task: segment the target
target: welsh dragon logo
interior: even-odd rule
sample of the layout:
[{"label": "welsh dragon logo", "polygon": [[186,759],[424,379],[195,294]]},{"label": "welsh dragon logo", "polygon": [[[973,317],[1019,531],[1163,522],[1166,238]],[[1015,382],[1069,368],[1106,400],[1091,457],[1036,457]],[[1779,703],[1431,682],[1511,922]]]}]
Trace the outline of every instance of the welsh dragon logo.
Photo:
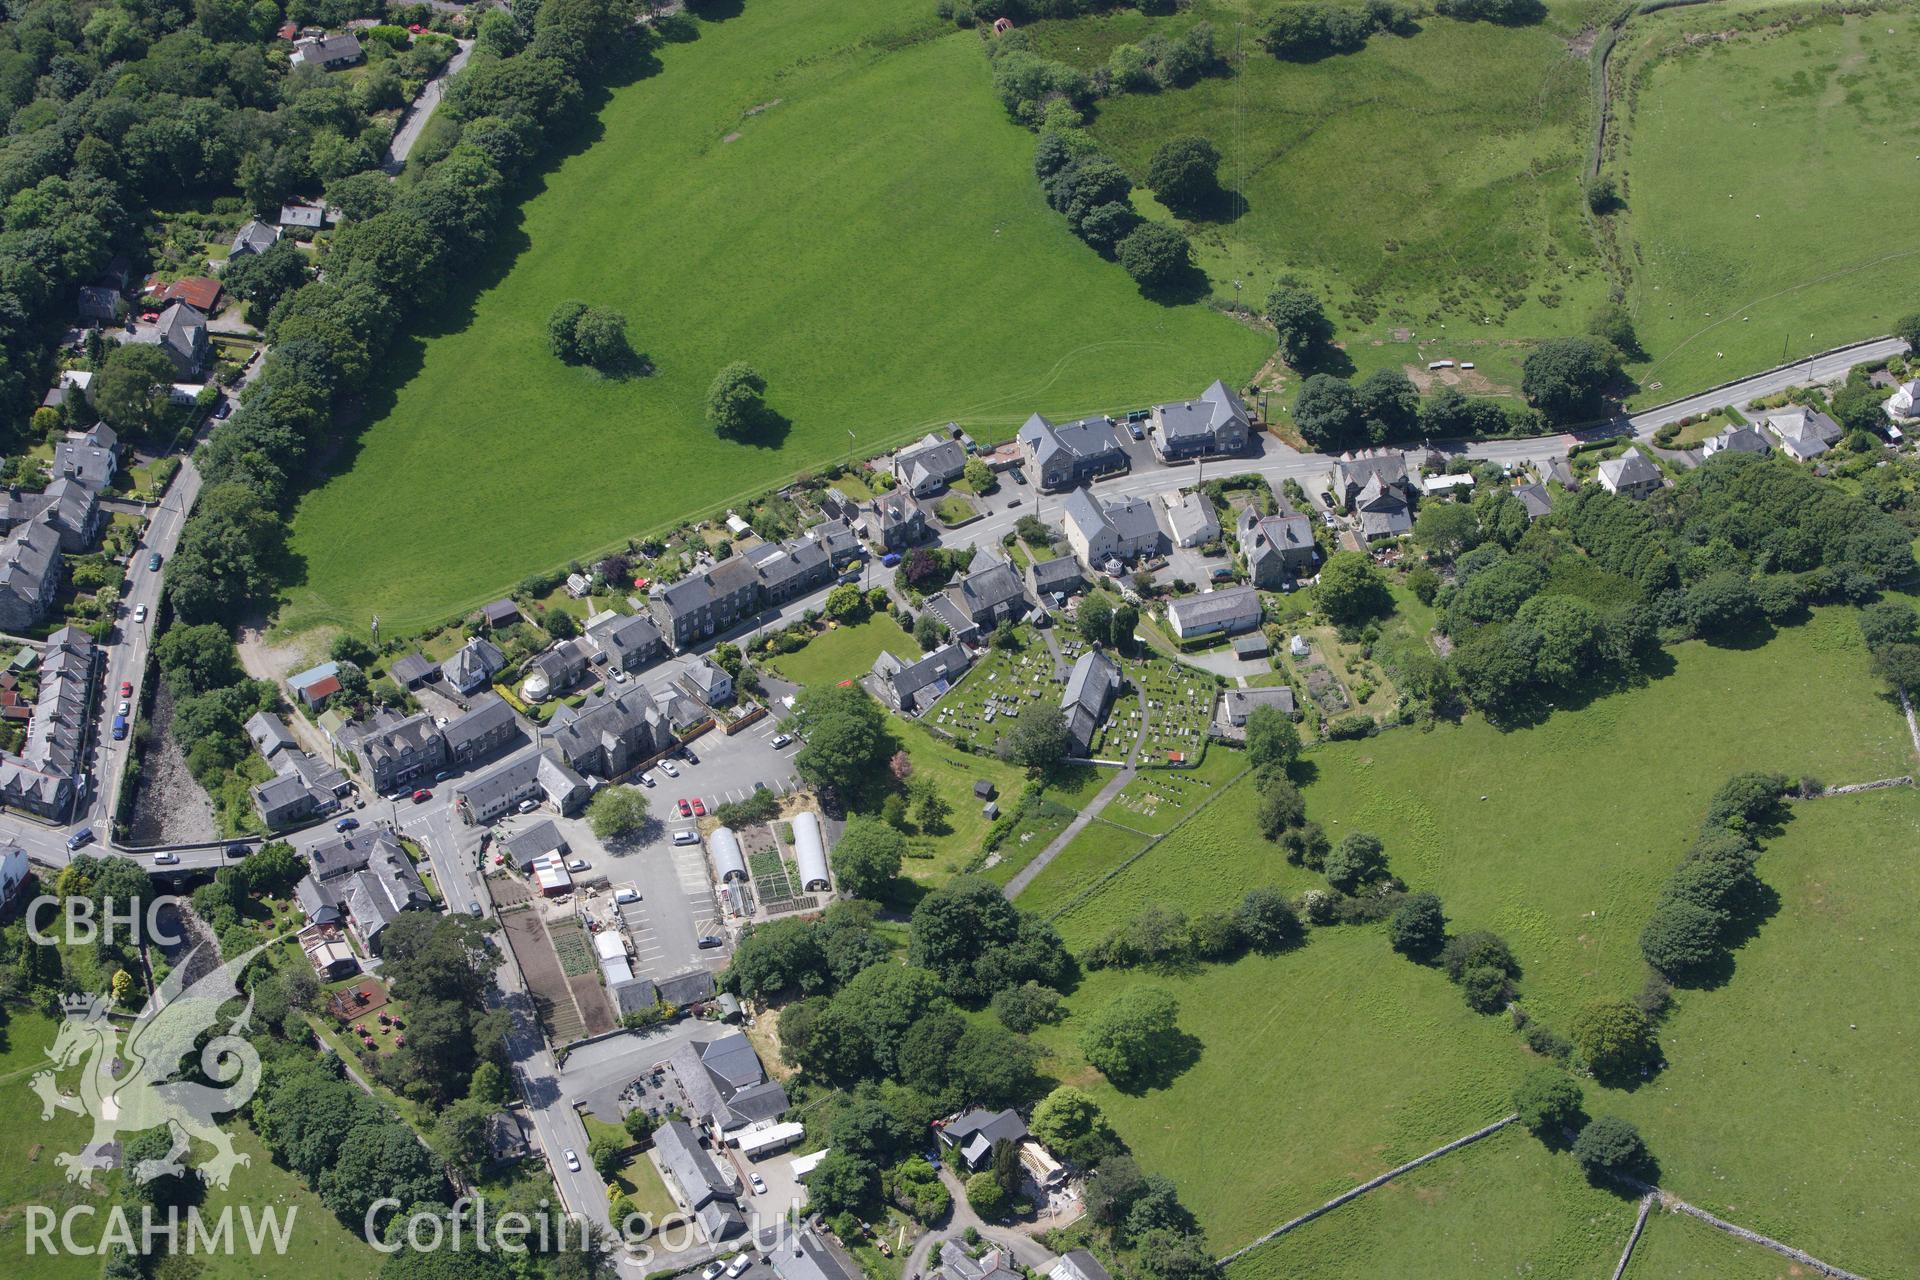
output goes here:
[{"label": "welsh dragon logo", "polygon": [[[224,1030],[200,1043],[202,1035],[217,1024],[223,1007],[239,998],[238,977],[270,941],[186,984],[201,946],[189,953],[136,1016],[121,1045],[122,1027],[109,1016],[109,1001],[103,996],[69,996],[65,1002],[66,1019],[47,1054],[55,1066],[32,1077],[31,1086],[43,1102],[42,1120],[51,1119],[56,1109],[87,1115],[94,1125],[90,1141],[79,1151],[55,1156],[69,1181],[90,1187],[94,1170],[113,1168],[115,1136],[167,1126],[172,1143],[164,1159],[143,1161],[129,1173],[137,1182],[186,1173],[191,1140],[198,1139],[215,1151],[197,1170],[208,1185],[226,1188],[234,1169],[250,1160],[215,1123],[216,1114],[231,1112],[249,1101],[258,1087],[261,1069],[258,1053],[243,1036],[253,1008],[252,994]],[[56,1074],[76,1065],[82,1068],[77,1096],[61,1091]],[[179,1078],[189,1057],[197,1059],[199,1074],[217,1085]]]}]

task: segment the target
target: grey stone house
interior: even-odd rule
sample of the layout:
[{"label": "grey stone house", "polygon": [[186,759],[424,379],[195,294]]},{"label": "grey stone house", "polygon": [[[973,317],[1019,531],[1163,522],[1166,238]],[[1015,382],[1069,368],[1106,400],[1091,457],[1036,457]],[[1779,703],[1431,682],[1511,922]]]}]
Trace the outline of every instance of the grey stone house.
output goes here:
[{"label": "grey stone house", "polygon": [[590,619],[586,629],[588,639],[604,657],[609,667],[630,673],[641,669],[664,655],[665,648],[659,628],[646,614],[622,615],[607,611]]},{"label": "grey stone house", "polygon": [[1217,379],[1197,399],[1155,406],[1151,412],[1150,440],[1156,456],[1164,461],[1212,455],[1239,453],[1246,448],[1251,436],[1250,418],[1240,396]]},{"label": "grey stone house", "polygon": [[704,571],[698,571],[665,588],[655,605],[663,636],[675,651],[684,651],[693,644],[726,629],[753,612],[759,602],[760,580],[755,568],[742,556],[733,556]]},{"label": "grey stone house", "polygon": [[1058,426],[1036,412],[1020,429],[1015,438],[1035,484],[1046,492],[1081,487],[1098,476],[1126,469],[1130,461],[1114,428],[1106,417],[1091,417]]},{"label": "grey stone house", "polygon": [[1246,507],[1241,512],[1236,525],[1237,538],[1252,583],[1262,590],[1276,590],[1287,580],[1311,574],[1318,557],[1312,518],[1304,514],[1289,512],[1266,516]]},{"label": "grey stone house", "polygon": [[493,676],[505,666],[505,657],[501,650],[489,641],[480,637],[470,637],[460,649],[441,665],[442,675],[447,684],[459,694],[466,695],[488,686]]}]

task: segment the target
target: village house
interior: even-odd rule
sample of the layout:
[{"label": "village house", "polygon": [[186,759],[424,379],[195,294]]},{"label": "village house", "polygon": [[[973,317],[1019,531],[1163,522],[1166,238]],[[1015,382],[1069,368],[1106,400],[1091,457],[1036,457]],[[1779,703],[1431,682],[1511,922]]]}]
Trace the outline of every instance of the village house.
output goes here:
[{"label": "village house", "polygon": [[729,1135],[754,1124],[778,1119],[788,1109],[788,1098],[780,1083],[769,1079],[747,1036],[736,1030],[704,1043],[684,1043],[666,1059],[687,1098],[689,1118],[701,1126],[716,1142],[724,1142]]},{"label": "village house", "polygon": [[288,62],[293,66],[314,66],[326,71],[333,71],[356,65],[364,59],[364,51],[354,34],[348,32],[307,38],[296,41]]},{"label": "village house", "polygon": [[249,220],[236,234],[230,245],[229,262],[249,254],[262,254],[279,240],[280,234],[278,228],[256,220]]},{"label": "village house", "polygon": [[446,767],[448,757],[446,740],[431,714],[423,712],[403,719],[386,712],[360,733],[355,746],[376,792],[383,795],[394,793],[415,780],[428,777]]},{"label": "village house", "polygon": [[637,686],[612,697],[592,695],[584,705],[563,719],[557,715],[549,735],[555,749],[573,770],[603,778],[617,778],[678,745],[668,713],[651,692]]},{"label": "village house", "polygon": [[1244,584],[1174,599],[1167,605],[1167,615],[1170,628],[1179,639],[1186,640],[1214,634],[1230,635],[1259,626],[1262,616],[1262,607],[1256,587]]},{"label": "village house", "polygon": [[1821,411],[1798,405],[1790,405],[1767,413],[1763,424],[1779,441],[1783,451],[1796,461],[1806,462],[1824,453],[1842,440],[1844,432],[1836,421]]},{"label": "village house", "polygon": [[1400,536],[1411,531],[1413,521],[1414,487],[1408,473],[1406,456],[1398,451],[1337,461],[1327,483],[1334,505],[1355,516],[1365,538],[1370,541]]},{"label": "village house", "polygon": [[1034,560],[1029,571],[1029,584],[1036,597],[1044,600],[1050,598],[1059,603],[1084,587],[1084,578],[1080,564],[1073,555],[1065,555],[1046,560]]},{"label": "village house", "polygon": [[485,825],[504,815],[526,800],[549,804],[559,813],[568,815],[584,803],[593,787],[552,749],[507,762],[478,777],[462,781],[454,793],[454,810],[468,825]]},{"label": "village house", "polygon": [[704,571],[697,571],[665,588],[655,602],[655,609],[665,641],[677,652],[683,652],[694,644],[734,625],[737,621],[752,614],[759,602],[760,580],[752,565],[742,556],[733,556]]},{"label": "village house", "polygon": [[1610,493],[1641,500],[1661,488],[1665,479],[1658,467],[1636,448],[1630,447],[1622,456],[1600,462],[1598,469],[1598,479],[1601,487]]},{"label": "village house", "polygon": [[1520,502],[1525,510],[1530,521],[1539,519],[1551,513],[1551,497],[1544,483],[1517,483],[1513,488],[1513,494]]},{"label": "village house", "polygon": [[1160,496],[1165,509],[1165,522],[1175,546],[1185,548],[1197,547],[1214,541],[1220,537],[1221,527],[1211,499],[1198,489],[1184,493],[1171,493]]},{"label": "village house", "polygon": [[341,691],[342,687],[340,676],[341,664],[335,661],[327,661],[289,677],[287,682],[290,690],[310,712],[319,706],[331,695]]},{"label": "village house", "polygon": [[469,695],[490,685],[493,676],[505,666],[505,656],[499,648],[483,637],[469,637],[465,644],[441,665],[441,674],[447,685],[460,695]]},{"label": "village house", "polygon": [[963,474],[968,452],[963,444],[950,434],[930,433],[920,440],[897,451],[892,460],[892,474],[907,492],[922,497],[939,493]]},{"label": "village house", "polygon": [[926,512],[905,490],[895,490],[875,497],[866,507],[866,521],[869,537],[887,552],[898,552],[923,540],[926,535]]},{"label": "village house", "polygon": [[1016,438],[1020,453],[1030,471],[1033,482],[1044,491],[1055,491],[1085,486],[1098,476],[1126,469],[1129,460],[1111,423],[1106,417],[1093,417],[1058,425],[1035,412],[1020,429]]},{"label": "village house", "polygon": [[1704,457],[1711,457],[1723,451],[1754,454],[1763,456],[1770,452],[1770,448],[1759,430],[1748,424],[1736,424],[1728,426],[1718,433],[1702,442],[1701,449]]},{"label": "village house", "polygon": [[590,617],[585,628],[587,637],[610,669],[631,673],[642,669],[663,656],[665,647],[658,627],[647,614],[622,615],[608,610]]},{"label": "village house", "polygon": [[1110,562],[1123,563],[1159,552],[1164,536],[1149,501],[1140,497],[1095,498],[1087,489],[1075,489],[1063,502],[1064,528],[1067,542],[1089,571],[1096,571]]},{"label": "village house", "polygon": [[385,929],[404,912],[430,909],[434,903],[406,850],[394,835],[384,830],[369,833],[351,832],[334,837],[309,851],[311,871],[295,888],[295,899],[312,924],[344,925],[368,954],[380,955]]},{"label": "village house", "polygon": [[886,702],[905,715],[914,716],[925,712],[970,666],[971,658],[963,645],[948,643],[910,663],[905,663],[889,651],[883,650],[871,668],[875,683]]},{"label": "village house", "polygon": [[1310,575],[1318,559],[1312,517],[1301,513],[1285,512],[1265,516],[1249,506],[1240,511],[1236,524],[1236,536],[1252,585],[1263,590],[1277,590],[1287,581]]},{"label": "village house", "polygon": [[685,1211],[692,1216],[709,1242],[719,1243],[743,1233],[747,1227],[733,1184],[722,1176],[712,1158],[702,1146],[695,1128],[683,1119],[668,1119],[653,1132],[656,1159]]},{"label": "village house", "polygon": [[87,736],[95,671],[100,652],[89,636],[72,626],[59,628],[49,636],[41,653],[38,692],[21,753],[0,755],[0,803],[55,821],[66,821],[87,764],[83,750]]},{"label": "village house", "polygon": [[55,446],[52,473],[56,481],[71,481],[97,491],[106,489],[111,483],[117,471],[119,449],[117,433],[102,423],[66,437]]},{"label": "village house", "polygon": [[1251,434],[1250,416],[1238,395],[1218,379],[1193,400],[1155,406],[1151,412],[1149,438],[1156,456],[1163,462],[1213,455],[1238,453],[1246,450]]},{"label": "village house", "polygon": [[141,325],[131,341],[156,345],[166,354],[181,376],[190,378],[198,374],[206,365],[210,351],[210,345],[205,312],[185,302],[174,302],[163,311],[152,325]]}]

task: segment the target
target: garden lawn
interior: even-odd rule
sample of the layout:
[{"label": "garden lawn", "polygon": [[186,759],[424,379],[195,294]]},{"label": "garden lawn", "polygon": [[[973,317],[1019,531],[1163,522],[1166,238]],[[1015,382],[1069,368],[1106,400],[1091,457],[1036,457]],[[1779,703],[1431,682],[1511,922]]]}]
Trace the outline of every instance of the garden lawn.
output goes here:
[{"label": "garden lawn", "polygon": [[675,1214],[677,1207],[666,1187],[660,1173],[647,1153],[643,1151],[634,1156],[616,1177],[622,1190],[632,1202],[637,1211],[646,1215],[650,1223],[656,1227]]},{"label": "garden lawn", "polygon": [[1421,1277],[1425,1280],[1468,1280],[1492,1275],[1606,1278],[1625,1243],[1635,1216],[1635,1202],[1590,1185],[1569,1154],[1553,1154],[1517,1124],[1401,1177],[1263,1247],[1227,1270],[1227,1280],[1342,1280],[1352,1277]]},{"label": "garden lawn", "polygon": [[770,660],[779,675],[803,687],[831,685],[866,675],[884,649],[909,664],[922,656],[918,643],[888,614],[876,614],[854,625],[844,625],[816,635],[806,647]]},{"label": "garden lawn", "polygon": [[1920,1188],[1912,1175],[1920,1150],[1912,1118],[1920,1111],[1912,1001],[1914,974],[1920,971],[1920,928],[1910,908],[1920,891],[1920,790],[1901,789],[1797,803],[1784,833],[1767,844],[1756,869],[1780,898],[1779,909],[1736,954],[1732,977],[1719,989],[1683,992],[1660,1034],[1667,1068],[1632,1094],[1590,1091],[1588,1103],[1619,1112],[1638,1123],[1661,1166],[1661,1184],[1712,1213],[1795,1245],[1830,1263],[1866,1275],[1912,1275],[1920,1265]]},{"label": "garden lawn", "polygon": [[[1243,380],[1267,357],[1269,340],[1201,305],[1167,307],[1144,299],[1125,272],[1078,241],[1047,207],[1031,172],[1032,136],[1005,117],[977,34],[938,21],[926,0],[856,0],[825,7],[799,0],[759,0],[723,22],[694,21],[699,38],[659,49],[660,72],[614,90],[587,148],[559,162],[477,269],[475,281],[427,317],[384,365],[392,381],[368,395],[374,420],[342,459],[341,473],[305,497],[294,520],[293,553],[305,562],[280,621],[290,631],[325,624],[363,626],[372,612],[396,635],[484,603],[526,575],[726,507],[856,449],[865,455],[953,420],[987,435],[1008,434],[1034,410],[1061,417],[1191,395],[1216,378]],[[653,361],[653,375],[619,381],[559,363],[548,351],[546,319],[558,303],[575,298],[625,311],[633,344]],[[718,440],[704,423],[704,396],[717,370],[738,359],[763,372],[779,423],[747,443]]]},{"label": "garden lawn", "polygon": [[[1184,976],[1098,970],[1085,976],[1069,1000],[1069,1020],[1035,1034],[1054,1053],[1053,1070],[1092,1093],[1145,1170],[1171,1176],[1217,1255],[1231,1250],[1361,1181],[1508,1114],[1512,1086],[1526,1068],[1526,1055],[1504,1020],[1473,1014],[1443,977],[1393,954],[1381,925],[1313,930],[1304,946],[1285,954],[1197,968]],[[1076,1044],[1083,1019],[1132,986],[1161,986],[1179,1000],[1181,1029],[1200,1040],[1200,1057],[1165,1088],[1123,1095],[1082,1061]]]},{"label": "garden lawn", "polygon": [[1920,13],[1899,7],[1849,18],[1827,18],[1791,31],[1704,40],[1643,70],[1646,49],[1671,47],[1687,31],[1718,31],[1730,24],[1714,9],[1675,12],[1637,23],[1615,54],[1616,70],[1633,76],[1635,97],[1624,140],[1628,226],[1639,257],[1629,301],[1650,362],[1634,369],[1648,403],[1851,341],[1884,334],[1920,293],[1920,224],[1888,213],[1920,203],[1920,63],[1902,53],[1920,39]]},{"label": "garden lawn", "polygon": [[1785,1280],[1811,1273],[1768,1249],[1743,1241],[1684,1214],[1655,1210],[1649,1217],[1623,1280]]}]

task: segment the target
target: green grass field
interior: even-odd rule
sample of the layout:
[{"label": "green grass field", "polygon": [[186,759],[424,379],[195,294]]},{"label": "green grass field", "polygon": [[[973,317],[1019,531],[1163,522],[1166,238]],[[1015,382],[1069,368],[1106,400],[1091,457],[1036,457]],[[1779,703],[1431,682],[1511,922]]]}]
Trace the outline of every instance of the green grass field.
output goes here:
[{"label": "green grass field", "polygon": [[1491,1276],[1607,1277],[1625,1242],[1635,1215],[1635,1202],[1590,1186],[1569,1155],[1550,1153],[1526,1131],[1512,1125],[1491,1137],[1409,1173],[1256,1251],[1226,1271],[1230,1280],[1344,1280],[1349,1277],[1420,1277],[1438,1280]]},{"label": "green grass field", "polygon": [[[59,1024],[41,1014],[14,1007],[0,1026],[0,1087],[12,1101],[21,1122],[11,1126],[12,1136],[0,1141],[0,1272],[42,1280],[91,1280],[100,1274],[100,1258],[69,1254],[27,1253],[27,1205],[45,1205],[60,1214],[73,1205],[94,1205],[104,1211],[119,1189],[120,1173],[97,1174],[92,1192],[67,1181],[54,1156],[79,1150],[89,1139],[91,1120],[62,1110],[42,1122],[39,1103],[28,1087],[31,1075],[49,1066],[43,1051],[52,1044]],[[264,1145],[243,1122],[232,1120],[225,1126],[251,1162],[235,1173],[227,1189],[209,1189],[199,1208],[209,1216],[234,1207],[236,1236],[244,1239],[240,1209],[294,1214],[287,1253],[197,1255],[197,1275],[215,1280],[366,1280],[378,1273],[380,1257],[342,1224],[298,1178],[276,1165]],[[104,1218],[77,1219],[74,1234],[78,1242],[92,1242],[105,1227]],[[71,1069],[61,1076],[70,1087],[76,1077]]]},{"label": "green grass field", "polygon": [[[1914,207],[1920,187],[1920,68],[1901,53],[1920,36],[1920,16],[1908,9],[1826,20],[1788,32],[1705,41],[1639,71],[1633,58],[1636,95],[1627,144],[1628,224],[1644,265],[1634,278],[1631,298],[1641,340],[1654,359],[1636,372],[1642,382],[1664,384],[1643,398],[1655,400],[1859,338],[1884,333],[1920,291],[1920,227],[1887,211]],[[1709,9],[1648,23],[1646,39],[1665,47],[1682,31],[1720,29],[1725,19]]]},{"label": "green grass field", "polygon": [[921,656],[920,646],[889,614],[882,614],[817,635],[805,648],[773,658],[769,663],[779,675],[804,687],[834,684],[866,675],[883,649],[909,664]]},{"label": "green grass field", "polygon": [[[344,471],[302,501],[292,542],[306,569],[280,616],[286,629],[363,623],[372,611],[397,633],[496,597],[520,577],[690,516],[704,516],[855,448],[866,454],[954,419],[988,434],[1007,434],[1035,409],[1058,417],[1188,395],[1218,377],[1246,378],[1267,355],[1265,338],[1202,306],[1165,307],[1142,298],[1125,273],[1077,241],[1046,205],[1031,172],[1032,137],[1004,117],[977,36],[938,22],[927,0],[859,0],[824,8],[794,0],[767,0],[660,51],[660,73],[617,90],[599,118],[600,136],[554,169],[479,270],[478,295],[455,297],[390,362],[392,386],[369,397],[376,413]],[[621,308],[656,374],[622,382],[563,365],[548,353],[544,324],[554,305],[571,297]],[[731,360],[749,360],[770,380],[769,404],[792,425],[754,443],[723,443],[704,425],[703,398],[716,371]],[[481,512],[504,536],[473,537]]]},{"label": "green grass field", "polygon": [[1589,1102],[1620,1112],[1640,1125],[1662,1166],[1661,1181],[1708,1210],[1864,1275],[1911,1275],[1920,1261],[1920,1201],[1916,1201],[1912,1117],[1920,1108],[1920,1080],[1915,1079],[1911,988],[1920,960],[1920,935],[1908,906],[1920,892],[1920,791],[1903,789],[1798,803],[1784,834],[1768,844],[1757,869],[1780,898],[1779,911],[1736,953],[1733,977],[1721,989],[1683,993],[1660,1036],[1668,1068],[1632,1094],[1608,1093]]},{"label": "green grass field", "polygon": [[[1315,930],[1297,951],[1170,975],[1096,970],[1072,994],[1068,1021],[1035,1034],[1054,1052],[1053,1070],[1091,1091],[1146,1170],[1171,1176],[1215,1249],[1223,1254],[1354,1184],[1507,1114],[1511,1088],[1525,1068],[1525,1055],[1503,1021],[1472,1014],[1444,978],[1393,955],[1381,926]],[[1075,1043],[1080,1021],[1135,983],[1163,987],[1181,1003],[1180,1026],[1200,1042],[1199,1059],[1164,1088],[1123,1095],[1082,1062]],[[1196,892],[1219,898],[1226,882],[1208,881],[1184,897],[1192,908]],[[1070,943],[1087,941],[1068,928]]]},{"label": "green grass field", "polygon": [[[1066,906],[1097,880],[1146,847],[1150,838],[1123,826],[1096,819],[1079,833],[1020,895],[1018,901],[1022,908],[1043,915],[1050,915]],[[1095,939],[1073,939],[1080,945]]]},{"label": "green grass field", "polygon": [[1650,1215],[1623,1280],[1788,1280],[1813,1273],[1768,1249],[1742,1241],[1686,1215],[1656,1211]]},{"label": "green grass field", "polygon": [[1242,299],[1258,307],[1277,276],[1292,273],[1308,281],[1347,313],[1341,335],[1357,363],[1368,342],[1407,325],[1426,338],[1485,336],[1483,318],[1498,317],[1497,336],[1555,333],[1605,298],[1605,283],[1582,217],[1580,164],[1587,91],[1586,63],[1567,54],[1565,40],[1578,16],[1512,29],[1427,16],[1411,37],[1376,36],[1361,53],[1308,63],[1278,61],[1257,45],[1258,9],[1238,0],[1198,0],[1188,12],[1163,20],[1129,10],[1035,27],[1033,40],[1046,53],[1088,68],[1104,63],[1114,45],[1203,20],[1213,23],[1219,48],[1243,53],[1232,76],[1204,79],[1186,89],[1105,99],[1092,128],[1096,137],[1139,181],[1157,147],[1169,137],[1201,133],[1221,149],[1223,183],[1244,197],[1243,213],[1229,222],[1195,222],[1196,243],[1219,298],[1232,301],[1234,279],[1244,281]]}]

